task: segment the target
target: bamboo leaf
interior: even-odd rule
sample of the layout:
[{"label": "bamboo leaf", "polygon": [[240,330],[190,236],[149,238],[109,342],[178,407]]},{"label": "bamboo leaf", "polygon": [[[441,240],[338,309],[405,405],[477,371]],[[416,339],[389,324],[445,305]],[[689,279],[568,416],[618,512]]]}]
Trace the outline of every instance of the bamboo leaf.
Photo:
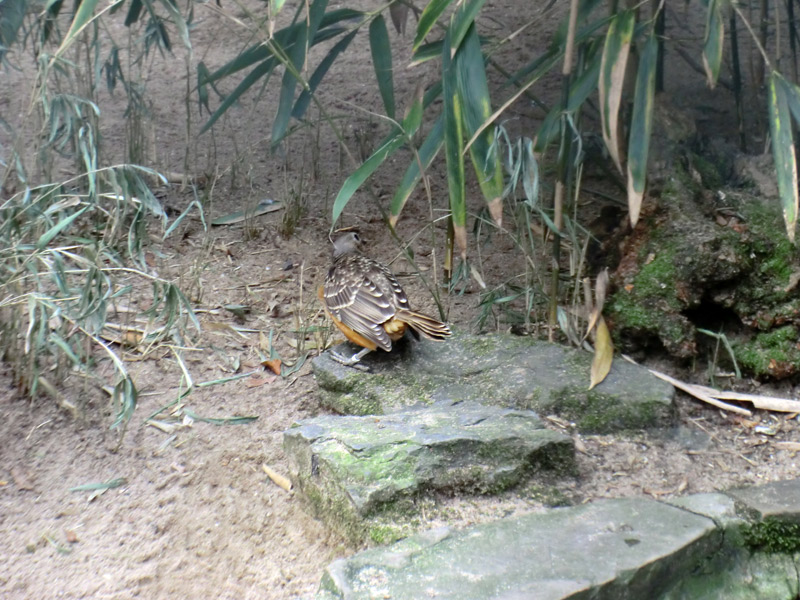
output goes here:
[{"label": "bamboo leaf", "polygon": [[324,16],[328,0],[314,0],[308,10],[307,23],[301,24],[298,34],[295,38],[291,40],[293,44],[287,52],[289,63],[285,67],[279,99],[278,111],[273,122],[271,140],[273,147],[283,138],[287,130],[292,111],[295,91],[299,75],[303,71],[307,58],[307,51],[309,46],[314,45],[315,36]]},{"label": "bamboo leaf", "polygon": [[311,97],[339,54],[347,48],[358,32],[357,28],[334,45],[325,57],[319,64],[310,78],[308,82],[308,89],[303,91],[296,102],[292,112],[292,117],[299,120],[302,119],[310,103]]},{"label": "bamboo leaf", "polygon": [[[482,191],[493,219],[499,226],[502,221],[502,206],[503,180],[502,165],[497,155],[497,147],[494,143],[495,125],[484,126],[492,115],[491,100],[486,76],[484,59],[476,30],[473,25],[468,30],[461,47],[453,58],[456,68],[457,88],[460,104],[463,108],[462,117],[465,136],[474,139],[469,147],[471,159]],[[483,130],[478,136],[474,137],[479,130]]]},{"label": "bamboo leaf", "polygon": [[375,152],[352,174],[345,181],[334,202],[332,214],[332,219],[335,224],[347,204],[355,192],[366,180],[388,157],[405,143],[409,143],[421,125],[423,113],[423,107],[429,105],[438,94],[438,89],[436,85],[423,95],[421,84],[417,89],[413,100],[402,123],[399,131],[395,131],[386,138]]},{"label": "bamboo leaf", "polygon": [[431,0],[426,6],[419,18],[416,35],[413,44],[412,49],[415,54],[422,43],[439,18],[453,0]]},{"label": "bamboo leaf", "polygon": [[78,211],[60,221],[41,235],[37,241],[36,246],[37,250],[41,250],[47,246],[55,237],[75,221],[79,217],[91,207],[87,205]]},{"label": "bamboo leaf", "polygon": [[212,127],[217,120],[251,87],[263,77],[265,77],[264,86],[267,83],[278,61],[273,57],[269,57],[260,64],[249,73],[224,100],[203,126],[200,131],[201,134],[205,132]]},{"label": "bamboo leaf", "polygon": [[335,224],[352,196],[366,180],[386,159],[391,154],[403,145],[404,139],[402,135],[398,132],[396,136],[391,138],[381,146],[354,172],[346,179],[334,202],[332,212],[332,222]]},{"label": "bamboo leaf", "polygon": [[800,124],[800,88],[795,84],[788,81],[777,73],[777,84],[781,86],[782,90],[785,95],[788,106],[796,122]]},{"label": "bamboo leaf", "polygon": [[460,3],[456,11],[453,15],[449,29],[450,33],[450,51],[452,56],[459,49],[463,41],[474,24],[475,19],[486,0],[466,0]]},{"label": "bamboo leaf", "polygon": [[606,37],[603,53],[599,83],[600,108],[603,137],[610,154],[620,172],[624,174],[621,164],[620,150],[618,137],[619,129],[619,110],[621,102],[625,72],[631,44],[635,21],[635,15],[633,10],[626,10],[618,14],[611,20]]},{"label": "bamboo leaf", "polygon": [[112,396],[114,405],[118,407],[117,417],[110,428],[114,429],[128,422],[134,411],[137,403],[138,393],[134,384],[130,376],[126,376],[120,380],[114,388]]},{"label": "bamboo leaf", "polygon": [[390,223],[392,227],[396,226],[400,214],[406,202],[421,178],[419,165],[421,161],[423,169],[427,169],[440,150],[444,141],[444,118],[440,115],[430,132],[418,151],[419,163],[416,157],[413,158],[396,190],[390,205]]},{"label": "bamboo leaf", "polygon": [[393,119],[395,118],[395,106],[391,47],[385,21],[382,15],[378,15],[370,24],[369,35],[372,58],[379,89],[387,116]]},{"label": "bamboo leaf", "polygon": [[289,61],[285,66],[279,97],[278,109],[273,122],[271,138],[271,143],[274,148],[284,136],[287,131],[293,105],[297,80],[295,73],[300,74],[306,59],[306,43],[308,39],[308,28],[302,27],[294,45],[288,53]]},{"label": "bamboo leaf", "polygon": [[[588,63],[571,85],[566,112],[573,113],[580,107],[592,92],[597,88],[602,57],[602,53],[594,52],[588,60]],[[560,133],[561,118],[564,110],[560,103],[551,109],[542,122],[534,140],[534,147],[536,152],[543,152],[548,144],[558,137]]]},{"label": "bamboo leaf", "polygon": [[449,34],[446,34],[442,50],[442,68],[444,113],[444,140],[447,168],[450,209],[456,240],[460,250],[462,258],[466,258],[466,217],[465,174],[463,152],[464,146],[462,112],[461,101],[458,91],[458,81],[457,66],[451,58]]},{"label": "bamboo leaf", "polygon": [[238,416],[216,418],[204,417],[198,415],[188,408],[184,408],[182,412],[194,421],[203,422],[219,426],[247,424],[252,422],[260,418],[256,415]]},{"label": "bamboo leaf", "polygon": [[784,218],[789,239],[794,242],[798,208],[798,182],[796,158],[790,115],[790,111],[784,86],[779,85],[780,75],[774,71],[770,77],[768,94],[769,100],[769,117],[772,142],[772,148]]},{"label": "bamboo leaf", "polygon": [[722,15],[721,4],[724,0],[710,0],[708,7],[708,12],[705,35],[704,47],[702,56],[704,69],[706,73],[708,84],[711,89],[715,87],[718,79],[722,58],[724,43],[724,20]]},{"label": "bamboo leaf", "polygon": [[628,149],[628,184],[627,189],[629,213],[632,227],[636,225],[639,217],[646,182],[648,154],[652,129],[654,95],[655,91],[655,75],[657,67],[658,49],[658,40],[653,32],[647,39],[640,61],[637,76]]},{"label": "bamboo leaf", "polygon": [[176,3],[172,0],[161,0],[161,4],[170,15],[173,26],[177,28],[179,34],[183,42],[185,48],[190,49],[191,45],[188,26]]},{"label": "bamboo leaf", "polygon": [[591,373],[590,390],[604,380],[610,371],[613,359],[613,345],[609,331],[605,321],[601,314],[598,319],[595,334],[596,335],[594,356],[591,368]]},{"label": "bamboo leaf", "polygon": [[68,46],[75,40],[78,35],[93,19],[98,0],[83,0],[78,6],[68,31],[61,44],[55,54],[56,57],[61,55]]}]

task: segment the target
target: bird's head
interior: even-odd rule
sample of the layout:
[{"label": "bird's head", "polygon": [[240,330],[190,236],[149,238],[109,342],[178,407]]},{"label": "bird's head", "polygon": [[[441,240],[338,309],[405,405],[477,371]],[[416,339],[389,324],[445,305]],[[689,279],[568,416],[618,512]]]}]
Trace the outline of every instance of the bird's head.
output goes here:
[{"label": "bird's head", "polygon": [[351,231],[339,236],[333,243],[333,259],[337,258],[343,255],[358,252],[363,244],[363,242],[360,236],[357,232]]}]

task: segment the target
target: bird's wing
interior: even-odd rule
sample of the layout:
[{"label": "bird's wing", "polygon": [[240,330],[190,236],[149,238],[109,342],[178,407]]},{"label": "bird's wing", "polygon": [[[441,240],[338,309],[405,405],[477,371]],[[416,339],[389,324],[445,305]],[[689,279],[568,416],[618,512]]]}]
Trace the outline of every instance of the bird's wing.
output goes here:
[{"label": "bird's wing", "polygon": [[369,277],[369,272],[356,262],[341,262],[330,269],[324,285],[324,297],[327,308],[340,321],[378,346],[387,351],[391,350],[391,340],[382,325],[394,316],[396,310],[392,298],[388,297],[378,284]]}]

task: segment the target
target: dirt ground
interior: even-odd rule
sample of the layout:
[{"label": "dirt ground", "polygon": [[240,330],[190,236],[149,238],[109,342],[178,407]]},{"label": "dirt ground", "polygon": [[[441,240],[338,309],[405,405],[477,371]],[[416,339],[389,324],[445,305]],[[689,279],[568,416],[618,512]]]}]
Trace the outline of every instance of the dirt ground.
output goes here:
[{"label": "dirt ground", "polygon": [[[163,347],[143,358],[133,350],[124,354],[140,390],[139,404],[122,441],[110,428],[108,397],[73,375],[63,386],[69,402],[86,406],[77,417],[45,397],[30,401],[18,395],[11,374],[0,364],[0,594],[4,598],[305,598],[313,596],[325,565],[354,551],[304,512],[301,499],[271,483],[261,465],[287,473],[281,433],[295,421],[321,413],[309,361],[287,378],[273,376],[258,364],[270,331],[284,361],[298,360],[297,329],[326,325],[313,294],[329,260],[330,205],[350,167],[327,129],[299,132],[276,154],[269,153],[269,129],[275,106],[277,83],[258,98],[251,94],[222,121],[215,132],[191,140],[190,169],[216,181],[205,189],[211,219],[265,199],[303,198],[305,214],[288,240],[279,233],[285,210],[258,217],[245,225],[204,229],[194,217],[162,244],[154,227],[152,248],[153,268],[162,276],[187,284],[204,328],[181,353],[196,384],[254,371],[257,375],[195,389],[182,401],[194,414],[207,418],[253,415],[259,419],[245,424],[217,425],[199,420],[177,421],[169,432],[144,423],[147,417],[178,398],[185,387],[172,350]],[[798,418],[762,413],[748,421],[681,396],[678,400],[679,426],[673,431],[616,436],[577,436],[579,473],[574,479],[530,483],[495,498],[437,496],[419,501],[431,525],[460,525],[543,508],[547,504],[646,494],[660,498],[796,477],[798,457],[775,442],[800,442]],[[365,32],[323,87],[322,100],[343,116],[345,137],[353,152],[380,139],[383,124],[362,110],[379,108]],[[147,74],[147,89],[154,99],[148,131],[155,168],[181,172],[186,144],[183,94],[186,84],[179,50],[176,57],[153,61]],[[348,206],[343,225],[360,227],[376,258],[392,263],[416,307],[435,313],[430,296],[387,235],[379,212],[367,194],[361,194]],[[247,33],[228,16],[244,17],[234,6],[199,5],[194,58],[218,67],[247,43]],[[440,215],[447,188],[441,175],[431,180],[437,205],[430,208],[421,192],[412,197],[398,231],[405,241],[416,237],[431,214]],[[513,246],[499,234],[483,249],[480,267],[490,286],[509,278],[519,266],[506,259]],[[124,104],[119,95],[101,94],[106,148],[123,147]],[[452,325],[473,330],[480,297],[474,283],[463,294],[445,298]],[[432,279],[441,263],[444,226],[437,225],[434,251],[427,232],[412,244],[419,268]],[[415,69],[397,68],[398,99],[403,103],[420,79],[431,77],[437,65],[427,64]],[[518,18],[507,3],[493,3],[485,34],[505,35]],[[390,194],[404,164],[397,159],[371,183],[378,199]],[[3,100],[3,111],[21,110],[28,93],[24,71],[7,75],[19,95]],[[524,42],[530,55],[544,48],[555,19],[548,18]],[[165,205],[182,210],[194,196],[176,185],[163,190]],[[690,370],[663,363],[658,366],[681,378],[705,382],[705,365]],[[526,105],[514,110],[511,128],[525,130],[535,113]],[[392,34],[397,66],[407,63],[409,39]],[[73,487],[117,479],[125,480],[100,495]],[[759,393],[795,395],[794,387],[760,386]],[[247,305],[251,311],[240,319],[221,307],[231,304]],[[683,82],[706,94],[700,75]],[[312,358],[323,334],[306,339]],[[203,121],[192,100],[193,126]],[[751,391],[756,385],[747,380],[737,387]],[[473,193],[475,211],[481,207],[478,193]],[[506,331],[509,324],[489,322]]]}]

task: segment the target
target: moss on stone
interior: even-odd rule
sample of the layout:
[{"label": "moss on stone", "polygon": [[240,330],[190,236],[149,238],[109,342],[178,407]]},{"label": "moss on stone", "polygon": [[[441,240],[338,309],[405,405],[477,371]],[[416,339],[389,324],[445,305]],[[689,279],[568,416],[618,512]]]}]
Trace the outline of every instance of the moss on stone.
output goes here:
[{"label": "moss on stone", "polygon": [[743,529],[743,536],[746,546],[752,550],[773,553],[794,553],[800,551],[800,523],[784,521],[771,518],[767,518],[761,522],[752,525]]},{"label": "moss on stone", "polygon": [[610,401],[608,396],[596,388],[588,391],[586,389],[573,387],[562,391],[554,405],[558,407],[560,415],[576,423],[579,430],[583,432],[598,433],[640,429],[670,420],[671,414],[669,408],[660,403],[642,402],[634,404],[616,404]]},{"label": "moss on stone", "polygon": [[798,348],[798,329],[794,326],[788,325],[771,331],[757,334],[750,340],[734,345],[734,352],[737,360],[744,367],[758,376],[779,376],[783,373],[800,371],[800,348]]}]

